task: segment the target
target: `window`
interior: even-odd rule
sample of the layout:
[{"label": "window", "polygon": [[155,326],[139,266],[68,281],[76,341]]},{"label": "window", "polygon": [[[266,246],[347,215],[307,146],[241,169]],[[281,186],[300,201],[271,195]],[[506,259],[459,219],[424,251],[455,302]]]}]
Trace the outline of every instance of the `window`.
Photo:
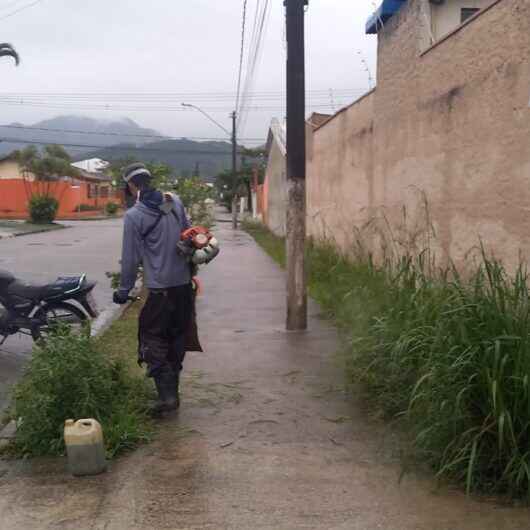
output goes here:
[{"label": "window", "polygon": [[462,8],[461,11],[461,23],[463,23],[480,11],[480,8]]}]

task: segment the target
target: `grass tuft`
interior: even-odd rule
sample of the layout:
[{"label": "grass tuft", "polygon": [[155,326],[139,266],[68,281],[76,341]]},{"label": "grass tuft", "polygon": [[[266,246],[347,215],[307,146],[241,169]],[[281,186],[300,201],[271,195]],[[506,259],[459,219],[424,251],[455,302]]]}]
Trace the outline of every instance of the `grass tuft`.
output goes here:
[{"label": "grass tuft", "polygon": [[66,328],[60,329],[44,343],[34,348],[32,358],[22,379],[15,388],[10,415],[18,424],[16,436],[8,451],[15,456],[28,457],[64,454],[63,428],[65,419],[95,418],[102,424],[108,457],[111,458],[124,451],[132,449],[151,438],[153,431],[153,426],[147,414],[147,405],[153,391],[135,363],[136,317],[137,307],[114,324],[101,339],[91,339],[88,334],[74,335]]}]

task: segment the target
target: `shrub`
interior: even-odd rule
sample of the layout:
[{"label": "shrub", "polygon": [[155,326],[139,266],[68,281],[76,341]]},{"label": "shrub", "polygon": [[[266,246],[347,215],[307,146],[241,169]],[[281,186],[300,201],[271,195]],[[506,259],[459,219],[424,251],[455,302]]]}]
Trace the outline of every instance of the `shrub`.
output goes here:
[{"label": "shrub", "polygon": [[97,211],[101,209],[97,206],[88,204],[80,204],[78,208],[78,211],[83,212]]},{"label": "shrub", "polygon": [[150,432],[145,413],[145,408],[149,392],[144,379],[132,376],[123,362],[109,358],[101,347],[86,334],[74,335],[67,329],[60,329],[44,343],[36,347],[26,373],[15,389],[11,416],[19,421],[14,447],[16,454],[26,456],[59,455],[64,453],[63,429],[65,420],[69,418],[95,418],[103,425],[107,452],[110,457],[123,450],[131,448],[148,437]]},{"label": "shrub", "polygon": [[54,221],[58,211],[59,203],[54,197],[43,195],[33,195],[29,202],[29,210],[31,222],[38,224],[49,224]]},{"label": "shrub", "polygon": [[107,214],[110,215],[115,215],[118,211],[119,207],[118,204],[111,202],[110,202],[106,204],[105,209]]}]

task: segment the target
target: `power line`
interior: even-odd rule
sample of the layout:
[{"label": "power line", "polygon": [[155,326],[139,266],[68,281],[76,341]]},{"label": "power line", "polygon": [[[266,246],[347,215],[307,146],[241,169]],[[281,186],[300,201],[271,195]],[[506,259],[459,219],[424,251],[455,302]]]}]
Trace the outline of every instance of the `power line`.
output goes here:
[{"label": "power line", "polygon": [[[261,59],[262,51],[262,46],[264,38],[265,30],[267,23],[271,4],[269,0],[265,0],[265,2],[261,14],[258,21],[255,40],[255,46],[250,65],[247,71],[247,76],[244,94],[250,93],[254,85],[257,67]],[[250,108],[247,106],[248,102],[248,98],[244,96],[243,102],[244,112],[240,114],[238,121],[238,129],[242,131],[244,129]]]},{"label": "power line", "polygon": [[[254,20],[253,33],[252,40],[247,59],[246,75],[245,79],[243,95],[243,102],[242,107],[246,106],[248,101],[248,97],[247,95],[250,89],[251,80],[254,76],[256,63],[259,50],[263,26],[262,21],[263,21],[268,3],[268,0],[264,0],[263,7],[260,12],[260,1],[258,0]],[[237,127],[239,131],[244,115],[242,108],[238,116]]]},{"label": "power line", "polygon": [[[3,128],[23,130],[40,131],[59,133],[77,134],[84,135],[111,136],[124,137],[147,138],[167,140],[179,140],[183,138],[191,140],[204,140],[221,141],[225,142],[227,138],[207,137],[192,137],[186,136],[174,137],[161,135],[145,134],[120,133],[114,132],[103,132],[80,130],[58,129],[42,127],[11,125],[0,125],[0,129]],[[264,138],[241,138],[241,140],[248,141],[264,141]]]},{"label": "power line", "polygon": [[[66,92],[62,93],[30,92],[0,92],[0,97],[6,98],[29,99],[40,99],[44,98],[53,99],[73,100],[77,101],[82,100],[112,100],[117,99],[128,102],[137,101],[145,102],[145,100],[160,102],[161,101],[170,101],[180,102],[182,98],[190,99],[195,98],[204,101],[231,101],[238,94],[230,92],[211,93],[203,92],[147,93],[72,93]],[[285,98],[285,92],[258,92],[252,93],[247,90],[244,97],[248,100],[273,100]],[[308,90],[307,94],[316,97],[327,97],[329,93],[329,88],[322,90]],[[359,89],[348,88],[344,89],[339,89],[333,88],[334,93],[345,95],[358,92]]]},{"label": "power line", "polygon": [[[260,8],[261,4],[261,0],[257,0],[254,14],[254,18],[252,34],[247,56],[247,62],[245,79],[244,84],[243,97],[244,105],[248,101],[247,97],[248,89],[248,82],[254,60],[257,50],[257,46],[259,30],[260,20],[263,12]],[[242,116],[242,109],[239,109],[237,126],[238,130],[241,122]]]},{"label": "power line", "polygon": [[248,0],[243,0],[242,30],[241,41],[241,45],[239,66],[238,81],[237,85],[236,98],[236,103],[235,108],[237,114],[239,111],[239,105],[241,84],[243,67],[244,54],[245,36],[246,22],[246,18],[247,6]]},{"label": "power line", "polygon": [[[200,154],[205,154],[223,156],[231,156],[231,151],[201,150],[183,149],[138,147],[137,146],[123,145],[106,146],[98,145],[67,143],[57,143],[32,140],[23,140],[15,138],[11,138],[1,137],[2,142],[35,145],[50,145],[76,148],[104,150],[120,150],[124,151],[129,150],[151,152],[161,152],[171,154],[189,154],[193,155]],[[230,143],[227,143],[227,147],[229,147]]]},{"label": "power line", "polygon": [[[48,103],[36,101],[26,101],[4,100],[0,99],[0,105],[11,106],[23,106],[37,108],[45,108],[76,111],[85,110],[113,111],[126,112],[189,112],[179,106],[172,107],[170,106],[119,106],[112,104],[85,104],[67,103],[63,104],[57,103]],[[243,112],[283,112],[285,109],[285,105],[269,106],[260,106],[258,105],[241,107]],[[308,110],[317,110],[332,109],[329,103],[329,93],[328,91],[327,103],[313,103]],[[220,112],[224,113],[232,111],[232,107],[202,107],[210,113]]]},{"label": "power line", "polygon": [[18,4],[19,6],[22,2],[23,4],[23,0],[15,0],[11,2],[8,2],[7,4],[0,6],[0,9],[4,10],[8,10],[14,7]]},{"label": "power line", "polygon": [[13,16],[36,5],[42,2],[44,0],[35,0],[35,1],[31,3],[21,7],[14,11],[4,16],[0,17],[0,21],[4,20]]}]

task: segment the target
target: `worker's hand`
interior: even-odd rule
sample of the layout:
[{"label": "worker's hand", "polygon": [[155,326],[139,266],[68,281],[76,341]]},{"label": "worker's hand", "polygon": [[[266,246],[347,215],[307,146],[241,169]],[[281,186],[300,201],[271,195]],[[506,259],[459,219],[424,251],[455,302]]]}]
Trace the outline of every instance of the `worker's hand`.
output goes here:
[{"label": "worker's hand", "polygon": [[128,291],[120,290],[114,292],[113,297],[113,301],[115,304],[122,305],[126,304],[129,300],[129,295]]}]

